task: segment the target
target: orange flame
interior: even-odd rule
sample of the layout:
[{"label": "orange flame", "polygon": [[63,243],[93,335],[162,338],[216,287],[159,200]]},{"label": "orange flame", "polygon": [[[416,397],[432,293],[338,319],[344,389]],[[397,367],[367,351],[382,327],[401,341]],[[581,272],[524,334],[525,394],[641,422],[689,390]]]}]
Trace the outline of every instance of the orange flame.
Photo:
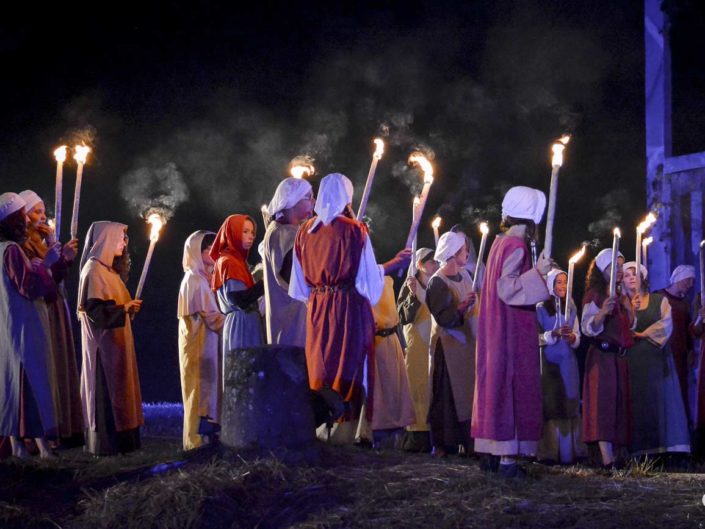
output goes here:
[{"label": "orange flame", "polygon": [[586,247],[587,246],[583,245],[580,251],[573,255],[569,260],[569,264],[574,264],[578,262],[584,255],[586,251]]},{"label": "orange flame", "polygon": [[376,146],[375,153],[374,151],[373,157],[380,160],[384,152],[384,149],[385,145],[382,139],[376,137],[373,141]]},{"label": "orange flame", "polygon": [[88,155],[91,151],[90,147],[83,145],[76,145],[74,148],[75,153],[74,154],[74,159],[80,164],[85,164],[87,159]]},{"label": "orange flame", "polygon": [[649,212],[645,219],[637,226],[637,230],[641,233],[646,232],[657,220],[655,215],[653,212]]},{"label": "orange flame", "polygon": [[67,145],[63,145],[56,149],[55,149],[53,153],[55,158],[57,162],[62,163],[66,160],[67,154]]},{"label": "orange flame", "polygon": [[439,229],[442,222],[442,218],[439,216],[437,216],[433,219],[432,224],[432,228],[437,230],[438,229]]},{"label": "orange flame", "polygon": [[165,223],[165,219],[160,215],[156,213],[153,213],[148,216],[147,223],[151,225],[150,240],[154,242],[158,241],[161,228],[162,228]]},{"label": "orange flame", "polygon": [[422,153],[417,151],[411,154],[408,160],[409,164],[418,164],[421,168],[424,174],[424,183],[429,184],[433,182],[433,167],[427,157]]},{"label": "orange flame", "polygon": [[486,222],[482,222],[479,227],[480,230],[483,235],[485,235],[489,233],[489,228],[487,223]]},{"label": "orange flame", "polygon": [[295,165],[291,167],[290,173],[293,178],[301,179],[307,177],[313,174],[314,170],[313,166],[309,165]]},{"label": "orange flame", "polygon": [[552,148],[553,155],[552,160],[552,166],[556,166],[560,167],[563,163],[563,152],[566,146],[569,142],[572,136],[568,135],[564,135],[553,143]]}]

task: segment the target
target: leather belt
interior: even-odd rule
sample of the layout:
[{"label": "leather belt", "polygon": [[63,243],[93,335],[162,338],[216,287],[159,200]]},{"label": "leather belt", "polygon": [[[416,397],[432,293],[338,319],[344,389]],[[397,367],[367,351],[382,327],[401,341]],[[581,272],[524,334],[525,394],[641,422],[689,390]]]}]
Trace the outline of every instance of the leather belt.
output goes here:
[{"label": "leather belt", "polygon": [[613,353],[622,356],[626,355],[628,350],[627,348],[615,345],[606,340],[595,339],[591,339],[591,343],[596,347],[602,352],[609,353]]},{"label": "leather belt", "polygon": [[397,332],[397,327],[393,327],[391,328],[385,329],[381,329],[377,331],[376,331],[375,335],[378,336],[383,337],[387,337]]}]

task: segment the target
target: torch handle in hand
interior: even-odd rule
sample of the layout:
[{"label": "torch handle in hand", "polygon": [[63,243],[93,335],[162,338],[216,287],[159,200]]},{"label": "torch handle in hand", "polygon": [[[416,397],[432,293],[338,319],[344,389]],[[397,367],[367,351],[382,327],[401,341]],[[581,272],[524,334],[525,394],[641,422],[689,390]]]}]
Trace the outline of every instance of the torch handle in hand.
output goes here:
[{"label": "torch handle in hand", "polygon": [[63,163],[57,161],[55,192],[55,240],[60,241],[61,220],[62,214],[62,200],[63,178]]},{"label": "torch handle in hand", "polygon": [[83,170],[83,164],[79,163],[78,166],[77,173],[74,196],[72,216],[71,223],[71,239],[77,239],[78,231],[78,220],[80,200],[81,187]]},{"label": "torch handle in hand", "polygon": [[377,165],[379,158],[373,156],[362,197],[358,211],[357,215],[357,219],[361,220],[365,212],[370,193],[376,170]]},{"label": "torch handle in hand", "polygon": [[136,292],[134,300],[142,299],[141,298],[147,274],[157,240],[151,240],[150,243],[144,265],[141,273]]},{"label": "torch handle in hand", "polygon": [[557,198],[558,178],[560,166],[554,165],[552,169],[550,184],[549,199],[547,213],[547,220],[545,238],[544,254],[547,258],[551,258],[553,237],[553,229],[555,217],[556,203]]},{"label": "torch handle in hand", "polygon": [[487,234],[483,232],[481,239],[477,261],[475,269],[473,276],[472,287],[472,292],[476,292],[476,283],[477,279],[481,272],[481,269],[483,265],[483,259],[485,247],[486,246]]},{"label": "torch handle in hand", "polygon": [[565,310],[564,319],[564,323],[568,325],[570,313],[570,301],[572,297],[572,291],[574,276],[574,263],[569,261],[569,267],[568,271],[567,284],[566,298],[564,310]]}]

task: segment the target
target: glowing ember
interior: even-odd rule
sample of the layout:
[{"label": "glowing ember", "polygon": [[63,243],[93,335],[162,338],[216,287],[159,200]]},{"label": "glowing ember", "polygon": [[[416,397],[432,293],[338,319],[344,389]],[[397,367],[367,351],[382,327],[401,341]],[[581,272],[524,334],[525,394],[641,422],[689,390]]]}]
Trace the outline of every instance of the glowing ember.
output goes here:
[{"label": "glowing ember", "polygon": [[432,228],[437,230],[438,229],[440,228],[442,222],[442,218],[439,216],[437,216],[433,219],[432,224]]},{"label": "glowing ember", "polygon": [[161,228],[162,228],[165,222],[164,218],[160,215],[156,213],[148,215],[147,223],[151,225],[150,240],[155,242],[158,241]]},{"label": "glowing ember", "polygon": [[88,155],[91,151],[90,147],[83,145],[77,145],[74,149],[75,153],[74,154],[74,159],[80,164],[85,164],[87,159]]},{"label": "glowing ember", "polygon": [[384,148],[385,146],[383,141],[379,138],[376,138],[373,140],[376,146],[375,153],[374,151],[373,157],[377,159],[381,158],[384,152]]},{"label": "glowing ember", "polygon": [[424,183],[429,184],[433,182],[433,167],[427,157],[422,153],[417,151],[411,154],[408,160],[409,164],[413,165],[416,164],[420,166],[424,174]]},{"label": "glowing ember", "polygon": [[67,154],[67,146],[63,145],[56,149],[53,154],[57,162],[62,163],[66,160]]}]

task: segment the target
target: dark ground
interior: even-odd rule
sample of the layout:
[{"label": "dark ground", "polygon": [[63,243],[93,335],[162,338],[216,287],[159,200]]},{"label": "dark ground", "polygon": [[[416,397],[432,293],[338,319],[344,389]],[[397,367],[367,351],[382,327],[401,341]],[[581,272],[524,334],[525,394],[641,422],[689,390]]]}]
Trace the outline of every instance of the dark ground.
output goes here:
[{"label": "dark ground", "polygon": [[76,449],[64,451],[53,462],[8,460],[0,464],[0,528],[170,528],[364,528],[527,527],[550,528],[705,528],[705,473],[663,473],[650,463],[632,464],[627,470],[608,472],[582,466],[552,467],[527,463],[528,478],[511,482],[480,471],[477,460],[454,457],[437,461],[427,455],[353,448],[318,447],[321,456],[316,463],[290,465],[273,458],[253,458],[220,448],[209,448],[183,453],[177,431],[164,425],[146,428],[143,450],[126,456],[95,459]]}]

